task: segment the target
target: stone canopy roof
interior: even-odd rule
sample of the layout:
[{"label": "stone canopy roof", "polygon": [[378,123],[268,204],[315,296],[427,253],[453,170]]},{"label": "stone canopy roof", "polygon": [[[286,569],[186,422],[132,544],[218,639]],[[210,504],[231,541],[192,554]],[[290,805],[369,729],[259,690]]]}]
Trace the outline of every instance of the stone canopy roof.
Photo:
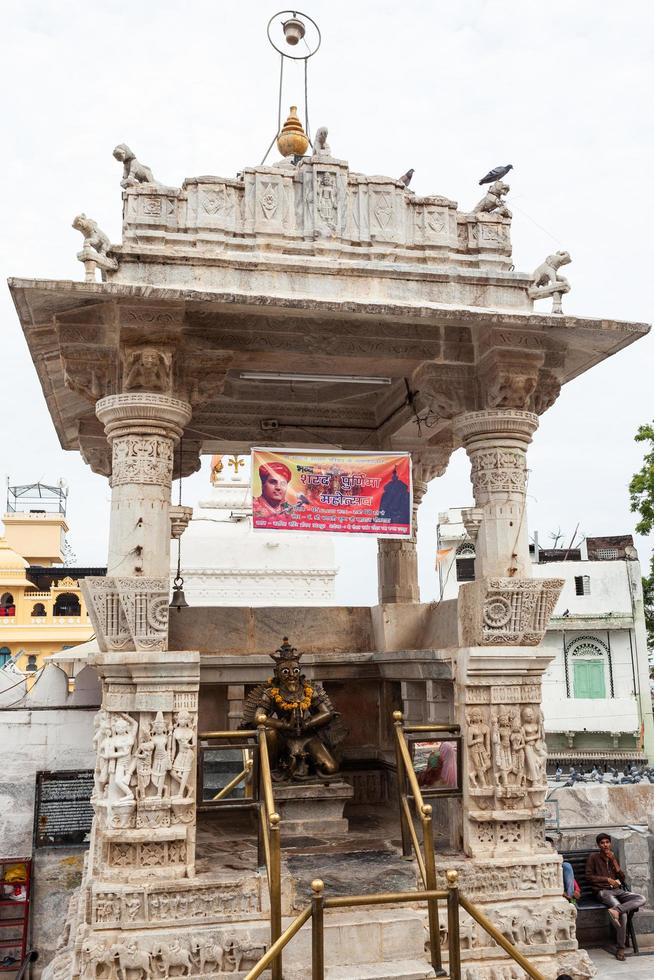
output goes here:
[{"label": "stone canopy roof", "polygon": [[[346,162],[317,154],[294,166],[246,168],[238,179],[211,177],[188,178],[179,189],[144,182],[123,189],[123,241],[109,250],[113,267],[103,270],[103,283],[12,279],[9,284],[61,446],[81,452],[96,471],[109,473],[107,443],[93,410],[97,398],[133,388],[141,352],[152,349],[158,362],[148,388],[192,402],[194,415],[184,439],[184,473],[197,467],[198,453],[246,452],[255,444],[418,450],[445,464],[454,446],[451,419],[463,411],[502,406],[541,413],[553,404],[562,385],[647,333],[647,324],[534,311],[532,276],[515,270],[511,259],[510,218],[477,210],[469,215],[442,196],[417,197],[395,180],[351,173]],[[243,377],[253,374],[305,374],[331,375],[312,381]]]}]

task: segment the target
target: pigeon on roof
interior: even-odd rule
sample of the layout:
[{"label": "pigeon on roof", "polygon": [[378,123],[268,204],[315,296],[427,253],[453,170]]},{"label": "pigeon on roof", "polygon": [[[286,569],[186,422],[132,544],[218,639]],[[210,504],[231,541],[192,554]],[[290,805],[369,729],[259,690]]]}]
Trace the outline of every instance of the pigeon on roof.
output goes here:
[{"label": "pigeon on roof", "polygon": [[512,164],[501,166],[497,166],[486,174],[479,182],[480,185],[494,182],[503,178],[513,168]]},{"label": "pigeon on roof", "polygon": [[412,179],[414,173],[414,169],[410,169],[404,174],[398,178],[398,183],[401,183],[407,189]]}]

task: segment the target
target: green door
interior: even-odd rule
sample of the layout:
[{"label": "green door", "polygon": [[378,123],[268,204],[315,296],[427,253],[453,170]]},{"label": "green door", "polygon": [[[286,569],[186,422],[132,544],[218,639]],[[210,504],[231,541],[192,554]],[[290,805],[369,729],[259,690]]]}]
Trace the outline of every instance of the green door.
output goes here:
[{"label": "green door", "polygon": [[575,698],[591,699],[606,698],[605,688],[604,663],[600,661],[581,660],[573,662],[574,674],[574,694]]}]

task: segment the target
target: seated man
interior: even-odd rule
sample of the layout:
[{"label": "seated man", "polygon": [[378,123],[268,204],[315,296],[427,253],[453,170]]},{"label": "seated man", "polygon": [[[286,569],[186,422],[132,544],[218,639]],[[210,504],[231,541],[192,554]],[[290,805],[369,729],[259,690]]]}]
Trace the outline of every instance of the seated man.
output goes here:
[{"label": "seated man", "polygon": [[645,897],[629,891],[624,887],[625,876],[612,851],[611,837],[606,833],[601,833],[595,838],[599,851],[590,853],[586,865],[586,876],[599,900],[608,907],[612,923],[617,931],[617,944],[616,959],[625,961],[625,952],[627,918],[629,914],[634,912],[645,903]]}]

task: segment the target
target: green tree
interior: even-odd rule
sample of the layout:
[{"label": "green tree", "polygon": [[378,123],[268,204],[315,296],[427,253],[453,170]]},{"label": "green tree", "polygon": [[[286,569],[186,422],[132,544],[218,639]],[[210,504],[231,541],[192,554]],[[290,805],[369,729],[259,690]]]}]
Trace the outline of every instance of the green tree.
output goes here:
[{"label": "green tree", "polygon": [[[637,533],[648,536],[654,528],[654,423],[648,425],[640,426],[635,437],[635,441],[649,443],[649,450],[645,454],[642,469],[632,477],[629,487],[631,502],[631,510],[640,514],[640,519],[636,526]],[[654,564],[652,569],[654,573]]]},{"label": "green tree", "polygon": [[[635,437],[636,442],[646,443],[648,448],[644,456],[642,468],[634,475],[629,485],[629,489],[632,511],[640,514],[640,519],[636,525],[637,534],[648,535],[654,530],[654,423],[640,426]],[[654,651],[654,553],[651,562],[650,575],[643,578],[644,605],[649,649]]]}]

